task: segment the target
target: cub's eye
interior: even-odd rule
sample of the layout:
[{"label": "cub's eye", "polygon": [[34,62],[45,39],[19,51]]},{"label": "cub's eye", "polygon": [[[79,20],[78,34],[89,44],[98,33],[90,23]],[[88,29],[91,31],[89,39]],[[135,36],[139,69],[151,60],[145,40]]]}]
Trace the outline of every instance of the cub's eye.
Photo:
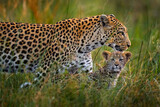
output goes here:
[{"label": "cub's eye", "polygon": [[114,61],[114,58],[110,59],[113,61]]},{"label": "cub's eye", "polygon": [[119,58],[119,61],[123,61],[122,57],[120,60]]}]

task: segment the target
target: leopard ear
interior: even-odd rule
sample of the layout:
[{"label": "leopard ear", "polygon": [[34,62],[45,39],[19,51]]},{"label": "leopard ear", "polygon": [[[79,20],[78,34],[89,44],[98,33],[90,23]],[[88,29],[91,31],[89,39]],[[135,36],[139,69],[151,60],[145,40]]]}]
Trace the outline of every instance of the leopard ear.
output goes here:
[{"label": "leopard ear", "polygon": [[103,27],[107,29],[111,29],[113,27],[110,23],[109,17],[106,15],[102,14],[100,17],[100,21]]},{"label": "leopard ear", "polygon": [[116,18],[113,14],[112,14],[109,15]]},{"label": "leopard ear", "polygon": [[127,51],[123,53],[126,57],[126,61],[127,61],[131,58],[132,54],[133,53]]},{"label": "leopard ear", "polygon": [[104,51],[102,54],[106,61],[107,59],[108,61],[110,54],[111,56],[111,52],[108,51]]}]

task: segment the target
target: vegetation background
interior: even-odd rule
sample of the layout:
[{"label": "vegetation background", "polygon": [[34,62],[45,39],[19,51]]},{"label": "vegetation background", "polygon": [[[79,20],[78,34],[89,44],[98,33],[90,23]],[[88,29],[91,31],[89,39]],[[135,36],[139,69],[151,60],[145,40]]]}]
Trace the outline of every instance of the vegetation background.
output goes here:
[{"label": "vegetation background", "polygon": [[[26,81],[31,81],[33,77],[33,74],[0,74],[0,107],[19,106],[60,106],[104,106],[148,106],[152,106],[160,107],[160,0],[0,0],[0,21],[18,22],[31,23],[36,23],[53,24],[61,20],[68,18],[79,18],[103,14],[113,14],[122,22],[126,25],[132,45],[128,50],[133,53],[133,57],[127,65],[124,71],[119,79],[117,86],[114,88],[109,90],[104,86],[101,88],[96,87],[93,82],[89,84],[85,81],[87,77],[81,76],[82,81],[80,82],[73,76],[66,80],[64,79],[59,83],[55,84],[47,83],[44,87],[40,89],[35,87],[30,89],[19,89],[20,84]],[[104,46],[99,48],[92,52],[93,59],[94,63],[94,69],[98,69],[97,64],[100,64],[104,61],[101,55],[103,50],[109,50],[111,49]]]}]

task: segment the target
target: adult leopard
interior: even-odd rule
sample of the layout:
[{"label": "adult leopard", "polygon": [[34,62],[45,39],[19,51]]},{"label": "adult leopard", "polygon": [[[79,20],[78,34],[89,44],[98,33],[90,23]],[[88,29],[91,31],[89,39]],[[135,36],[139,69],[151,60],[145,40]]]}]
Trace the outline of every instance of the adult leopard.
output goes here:
[{"label": "adult leopard", "polygon": [[49,74],[50,69],[54,62],[62,66],[57,70],[60,72],[64,72],[64,69],[68,69],[72,67],[82,68],[82,71],[88,71],[92,72],[92,64],[91,51],[105,44],[115,49],[115,50],[122,51],[126,50],[130,47],[131,43],[129,39],[126,27],[117,19],[116,19],[114,15],[106,15],[102,14],[102,15],[78,19],[79,18],[68,19],[60,21],[53,25],[49,24],[35,24],[19,23],[1,22],[0,25],[0,71],[13,72],[18,72],[16,71],[25,72],[33,72],[40,68],[40,73],[37,73],[37,78],[43,80],[44,80],[45,76]]}]

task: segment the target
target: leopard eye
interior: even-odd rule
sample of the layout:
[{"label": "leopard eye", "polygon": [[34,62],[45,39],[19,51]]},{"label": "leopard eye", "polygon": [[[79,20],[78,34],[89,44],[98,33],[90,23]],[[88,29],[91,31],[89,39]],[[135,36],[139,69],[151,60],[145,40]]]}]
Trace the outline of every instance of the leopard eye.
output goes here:
[{"label": "leopard eye", "polygon": [[123,27],[119,27],[119,30],[124,31],[125,31],[125,28]]}]

